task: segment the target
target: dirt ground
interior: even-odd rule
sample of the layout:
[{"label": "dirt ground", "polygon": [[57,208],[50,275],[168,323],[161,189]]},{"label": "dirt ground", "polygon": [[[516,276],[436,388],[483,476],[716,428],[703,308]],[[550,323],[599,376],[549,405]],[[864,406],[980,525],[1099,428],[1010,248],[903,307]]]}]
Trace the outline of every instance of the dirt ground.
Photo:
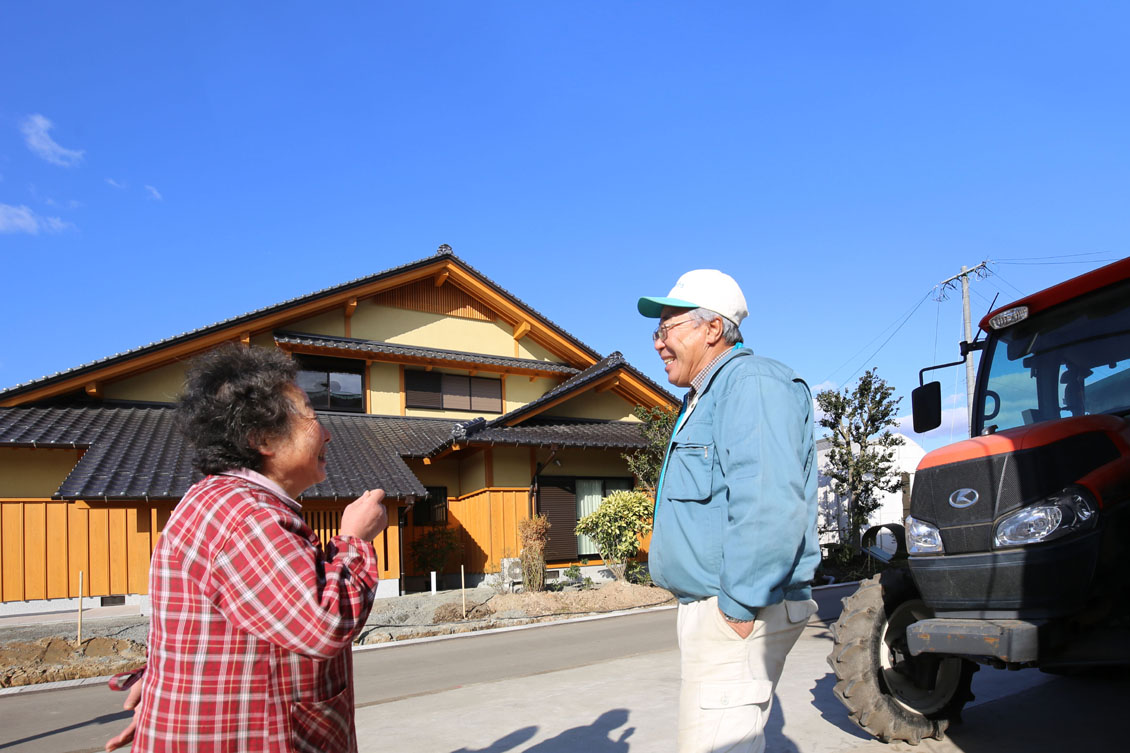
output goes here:
[{"label": "dirt ground", "polygon": [[[377,600],[356,644],[372,644],[564,619],[571,617],[644,608],[673,603],[670,593],[656,587],[613,582],[589,589],[569,589],[555,592],[505,593],[489,587],[415,594]],[[109,675],[140,667],[145,661],[149,618],[138,616],[84,621],[82,647],[75,647],[76,627],[71,623],[56,623],[0,627],[0,688]]]}]

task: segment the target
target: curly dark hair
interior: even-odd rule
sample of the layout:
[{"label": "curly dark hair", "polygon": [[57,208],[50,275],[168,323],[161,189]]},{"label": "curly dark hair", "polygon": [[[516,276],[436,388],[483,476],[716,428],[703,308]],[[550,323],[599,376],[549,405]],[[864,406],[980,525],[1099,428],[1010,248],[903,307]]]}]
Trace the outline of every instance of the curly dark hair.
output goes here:
[{"label": "curly dark hair", "polygon": [[287,430],[294,408],[285,388],[294,383],[298,367],[288,356],[278,350],[227,344],[202,354],[189,364],[184,391],[177,405],[178,423],[181,431],[195,449],[194,468],[205,474],[212,474],[235,468],[262,469],[263,458],[254,445],[261,439],[280,436]]}]

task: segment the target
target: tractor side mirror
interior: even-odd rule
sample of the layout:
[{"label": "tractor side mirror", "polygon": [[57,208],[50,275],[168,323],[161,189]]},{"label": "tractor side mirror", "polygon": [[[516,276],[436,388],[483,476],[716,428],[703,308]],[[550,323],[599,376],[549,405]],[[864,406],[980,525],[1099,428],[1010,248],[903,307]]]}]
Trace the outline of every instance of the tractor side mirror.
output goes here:
[{"label": "tractor side mirror", "polygon": [[913,428],[916,433],[923,433],[931,430],[941,425],[941,382],[934,381],[914,389],[911,394],[912,402]]}]

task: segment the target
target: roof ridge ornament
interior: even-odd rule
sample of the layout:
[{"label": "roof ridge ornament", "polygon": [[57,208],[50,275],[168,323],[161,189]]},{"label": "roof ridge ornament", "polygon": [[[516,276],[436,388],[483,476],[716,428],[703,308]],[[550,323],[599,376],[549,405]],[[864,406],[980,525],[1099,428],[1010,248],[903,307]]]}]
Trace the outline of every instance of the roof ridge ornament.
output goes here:
[{"label": "roof ridge ornament", "polygon": [[453,250],[451,246],[445,243],[440,245],[437,249],[436,254],[437,256],[448,255],[453,255]]}]

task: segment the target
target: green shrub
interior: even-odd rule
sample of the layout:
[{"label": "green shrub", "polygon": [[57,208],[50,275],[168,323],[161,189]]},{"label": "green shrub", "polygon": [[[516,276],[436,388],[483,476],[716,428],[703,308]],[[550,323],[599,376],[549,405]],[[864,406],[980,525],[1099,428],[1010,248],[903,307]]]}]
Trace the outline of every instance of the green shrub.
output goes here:
[{"label": "green shrub", "polygon": [[608,495],[596,510],[580,520],[576,527],[576,534],[588,536],[595,542],[606,565],[617,580],[624,580],[628,560],[638,554],[640,546],[640,537],[651,531],[652,525],[653,503],[651,498],[643,491],[615,491]]},{"label": "green shrub", "polygon": [[462,552],[463,546],[456,531],[450,528],[442,527],[432,527],[422,536],[414,542],[412,547],[416,566],[425,572],[443,572],[449,557],[454,554]]}]

